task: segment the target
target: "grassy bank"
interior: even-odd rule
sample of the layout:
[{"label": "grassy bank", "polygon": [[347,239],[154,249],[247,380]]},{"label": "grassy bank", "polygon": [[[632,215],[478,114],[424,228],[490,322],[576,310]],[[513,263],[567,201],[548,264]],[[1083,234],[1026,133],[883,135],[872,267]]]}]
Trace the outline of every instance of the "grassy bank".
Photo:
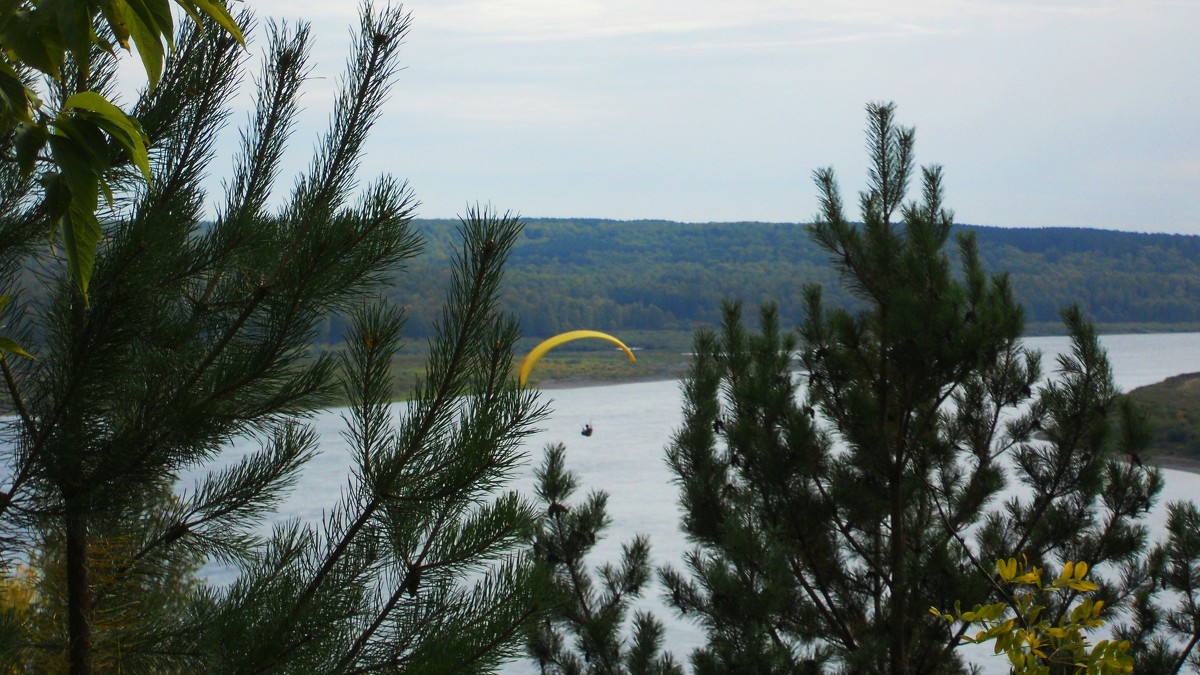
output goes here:
[{"label": "grassy bank", "polygon": [[[683,378],[686,374],[690,359],[692,336],[691,331],[622,331],[619,336],[634,352],[637,362],[632,364],[619,350],[601,341],[583,340],[563,345],[546,354],[539,362],[529,378],[529,385],[545,388],[554,388]],[[418,339],[409,343],[392,360],[391,369],[395,390],[395,400],[400,401],[410,397],[419,378],[424,377],[428,356],[428,345],[424,340]],[[514,375],[525,354],[541,340],[531,338],[521,340],[516,346],[513,359]],[[346,400],[338,400],[337,405],[345,404]]]},{"label": "grassy bank", "polygon": [[[616,349],[602,341],[582,340],[563,345],[551,351],[540,361],[530,377],[530,385],[550,388],[682,378],[686,375],[694,336],[692,331],[674,330],[626,330],[613,332],[634,351],[638,363],[632,364]],[[422,337],[410,341],[391,363],[397,401],[408,398],[418,378],[424,375],[428,354],[427,343]],[[1200,326],[1185,325],[1129,324],[1102,325],[1098,326],[1102,334],[1200,331]],[[1061,335],[1061,324],[1030,324],[1027,334],[1031,336]],[[527,337],[518,343],[514,352],[514,371],[524,357],[541,339]]]},{"label": "grassy bank", "polygon": [[1132,390],[1127,394],[1146,412],[1153,429],[1155,454],[1195,460],[1200,459],[1200,372],[1175,376],[1161,382]]}]

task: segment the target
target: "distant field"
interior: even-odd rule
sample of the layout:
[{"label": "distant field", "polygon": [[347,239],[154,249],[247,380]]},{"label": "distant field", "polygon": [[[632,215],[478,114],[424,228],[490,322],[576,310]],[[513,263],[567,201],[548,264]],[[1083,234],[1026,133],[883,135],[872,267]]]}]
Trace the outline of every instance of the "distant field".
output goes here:
[{"label": "distant field", "polygon": [[[529,383],[538,386],[550,387],[682,378],[686,375],[693,334],[689,331],[662,331],[630,330],[620,332],[616,335],[634,351],[637,362],[632,363],[617,349],[601,341],[581,340],[563,345],[548,353],[540,360],[530,376]],[[525,350],[534,346],[537,341],[530,339],[523,345],[514,359],[514,365],[518,365],[524,357]]]},{"label": "distant field", "polygon": [[[694,331],[674,330],[629,330],[613,332],[634,350],[638,363],[632,364],[617,349],[600,341],[583,340],[560,346],[543,357],[530,377],[530,385],[548,388],[682,378],[687,375]],[[1156,429],[1168,430],[1174,440],[1162,438],[1165,453],[1186,457],[1190,447],[1192,455],[1200,459],[1200,374],[1183,376],[1131,392],[1139,402],[1151,412]],[[397,400],[408,398],[418,378],[423,377],[427,356],[426,338],[413,338],[393,361],[392,369]],[[1101,325],[1102,333],[1110,334],[1166,332],[1162,326],[1146,324]],[[514,373],[526,353],[539,341],[535,338],[527,338],[518,343],[513,360]],[[1062,334],[1057,324],[1045,323],[1030,326],[1027,332],[1030,336]],[[1182,413],[1184,420],[1195,420],[1194,435],[1185,437],[1183,429],[1177,428]],[[1163,406],[1182,405],[1168,413]],[[1192,378],[1181,384],[1173,381],[1181,378]],[[1188,406],[1188,399],[1195,399],[1195,406]],[[1174,387],[1187,387],[1185,392]]]},{"label": "distant field", "polygon": [[[691,331],[657,331],[631,330],[622,332],[617,336],[634,351],[637,362],[632,363],[617,349],[601,341],[583,340],[563,345],[551,351],[540,360],[529,378],[529,385],[548,388],[682,378],[686,375],[693,335]],[[417,380],[424,377],[428,354],[427,341],[423,338],[410,340],[392,362],[392,371],[396,400],[409,399]],[[529,338],[518,343],[513,359],[513,374],[528,351],[538,343],[537,339]]]}]

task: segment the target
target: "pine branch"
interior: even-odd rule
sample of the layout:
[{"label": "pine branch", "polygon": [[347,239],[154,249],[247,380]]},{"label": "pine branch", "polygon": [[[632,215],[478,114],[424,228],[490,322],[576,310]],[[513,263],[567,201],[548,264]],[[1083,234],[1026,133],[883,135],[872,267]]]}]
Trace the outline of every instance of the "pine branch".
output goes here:
[{"label": "pine branch", "polygon": [[[0,366],[2,370],[6,386],[27,434],[32,436],[36,434],[36,427],[25,405],[9,364],[4,356],[0,354]],[[12,502],[16,494],[30,476],[33,465],[30,461],[21,462],[20,469],[14,478],[7,492],[0,493],[0,516],[2,516]]]},{"label": "pine branch", "polygon": [[[467,301],[452,304],[458,313],[453,322],[445,327],[449,334],[451,346],[446,361],[436,365],[433,397],[422,399],[418,406],[420,413],[406,428],[404,444],[392,462],[397,466],[404,466],[429,438],[438,418],[452,408],[461,391],[470,346],[491,316],[499,270],[520,224],[508,218],[495,219],[488,213],[471,212],[464,231],[467,237],[451,291],[451,299],[461,292]],[[398,496],[377,486],[337,541],[332,544],[322,563],[293,603],[288,622],[309,603],[350,549],[352,544],[380,509]],[[419,569],[441,527],[440,523],[447,513],[443,511],[416,563],[406,562],[410,569]],[[378,615],[366,632],[373,633],[382,623],[387,613]],[[469,478],[474,479],[487,470],[487,466],[478,468]],[[282,654],[293,651],[299,646],[293,643],[283,647]],[[371,638],[367,637],[351,649],[361,650]],[[459,490],[470,481],[443,492]],[[356,657],[356,653],[350,656],[349,664]]]},{"label": "pine branch", "polygon": [[242,132],[242,146],[247,149],[237,160],[232,186],[227,191],[224,212],[219,220],[231,223],[244,223],[260,216],[280,168],[279,163],[295,125],[295,116],[298,111],[301,86],[312,69],[308,63],[310,55],[310,24],[302,22],[289,32],[288,25],[271,22],[268,27],[268,57],[264,62],[258,81],[255,112],[250,126],[253,132]]},{"label": "pine branch", "polygon": [[229,527],[240,523],[244,527],[254,523],[259,516],[269,511],[281,500],[283,491],[295,484],[299,470],[316,453],[316,435],[309,428],[301,431],[290,425],[275,437],[274,442],[261,454],[247,456],[238,464],[208,477],[204,483],[196,486],[191,501],[174,523],[132,555],[126,565],[118,569],[115,576],[120,577],[152,553],[190,535],[204,537],[203,527],[217,523]]},{"label": "pine branch", "polygon": [[[425,414],[418,424],[416,432],[410,436],[410,444],[406,452],[401,455],[400,462],[404,463],[427,437],[436,416],[451,403],[457,393],[451,381],[461,377],[461,362],[465,358],[466,344],[468,337],[482,318],[480,311],[484,304],[481,296],[485,290],[483,282],[487,265],[481,264],[474,269],[469,295],[471,299],[465,313],[465,321],[456,327],[451,357],[445,368],[436,394],[424,407]],[[350,544],[383,503],[384,495],[377,492],[362,508],[359,514],[334,547],[296,602],[296,608],[303,606],[322,584],[325,578],[349,548]]]}]

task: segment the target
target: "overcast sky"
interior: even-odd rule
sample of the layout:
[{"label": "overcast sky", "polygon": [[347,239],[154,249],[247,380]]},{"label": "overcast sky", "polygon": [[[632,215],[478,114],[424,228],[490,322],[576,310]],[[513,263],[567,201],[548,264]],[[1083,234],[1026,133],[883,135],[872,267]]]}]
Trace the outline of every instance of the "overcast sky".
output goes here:
[{"label": "overcast sky", "polygon": [[[809,221],[817,209],[811,171],[833,166],[851,205],[865,175],[864,106],[868,101],[895,101],[901,123],[917,127],[917,162],[944,166],[948,201],[959,222],[1003,226],[1069,226],[1200,234],[1200,1],[1196,0],[668,0],[416,0],[406,4],[414,19],[397,84],[369,147],[363,179],[385,172],[408,179],[420,200],[422,217],[452,217],[477,200],[532,217],[654,218],[687,221]],[[310,20],[316,41],[314,78],[304,99],[305,116],[289,156],[299,170],[327,118],[332,87],[343,66],[358,7],[350,0],[252,0],[258,16]],[[213,169],[227,171],[225,157]]]}]

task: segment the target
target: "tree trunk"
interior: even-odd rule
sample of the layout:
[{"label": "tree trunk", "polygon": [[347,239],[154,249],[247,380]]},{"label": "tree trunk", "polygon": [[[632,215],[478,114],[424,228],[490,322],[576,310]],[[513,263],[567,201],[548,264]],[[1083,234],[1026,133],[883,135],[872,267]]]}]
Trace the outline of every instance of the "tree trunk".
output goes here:
[{"label": "tree trunk", "polygon": [[904,563],[906,544],[905,509],[903,483],[904,470],[903,456],[897,458],[891,488],[891,519],[890,560],[892,577],[890,630],[891,636],[890,675],[905,675],[908,671],[907,636],[909,619],[907,606],[908,582]]},{"label": "tree trunk", "polygon": [[[64,500],[66,535],[66,567],[68,606],[69,670],[72,675],[90,675],[92,671],[92,657],[90,627],[91,615],[91,594],[89,586],[88,532],[89,510],[86,505],[88,500],[80,499],[79,495],[87,489],[88,481],[78,455],[74,461],[67,462],[65,480],[60,483]],[[71,311],[73,333],[77,344],[85,344],[84,337],[88,320],[87,304],[78,286],[73,284]],[[67,415],[64,428],[78,429],[82,427],[74,416]],[[72,447],[78,452],[81,444]],[[63,227],[71,226],[64,220]]]},{"label": "tree trunk", "polygon": [[68,512],[66,520],[66,567],[68,604],[69,654],[70,672],[74,675],[89,675],[92,671],[92,661],[90,632],[91,598],[89,586],[88,537],[86,515],[75,511],[72,503],[68,501]]}]

